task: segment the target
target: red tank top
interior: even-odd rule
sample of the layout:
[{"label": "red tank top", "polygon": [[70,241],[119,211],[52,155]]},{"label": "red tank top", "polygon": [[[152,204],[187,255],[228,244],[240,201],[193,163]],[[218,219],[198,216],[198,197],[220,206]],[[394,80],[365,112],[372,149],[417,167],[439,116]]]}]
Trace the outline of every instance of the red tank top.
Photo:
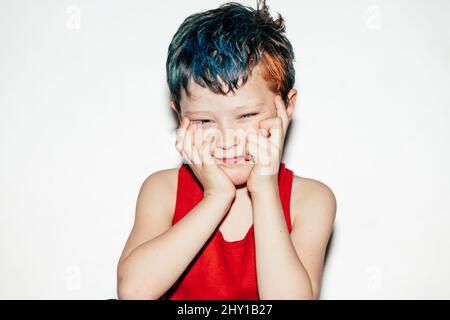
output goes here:
[{"label": "red tank top", "polygon": [[[243,239],[230,242],[225,240],[218,227],[177,281],[160,299],[165,300],[202,300],[206,299],[213,300],[259,300],[257,285],[254,234],[252,225]],[[203,189],[186,163],[179,167],[176,205],[172,224],[176,223],[182,218],[203,199]],[[291,232],[290,209],[290,202],[293,172],[281,161],[278,178],[280,198],[289,233]]]}]

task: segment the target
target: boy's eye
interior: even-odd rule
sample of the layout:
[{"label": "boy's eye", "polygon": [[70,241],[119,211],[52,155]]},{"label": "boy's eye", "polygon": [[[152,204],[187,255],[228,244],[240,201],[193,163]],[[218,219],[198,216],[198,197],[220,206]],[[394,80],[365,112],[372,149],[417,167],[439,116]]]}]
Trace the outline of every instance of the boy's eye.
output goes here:
[{"label": "boy's eye", "polygon": [[[195,120],[191,120],[191,122],[196,124],[201,125],[212,124],[213,122],[212,120],[204,119],[197,119]],[[249,118],[258,114],[259,113],[249,113],[241,116],[241,118],[245,118],[243,119]]]},{"label": "boy's eye", "polygon": [[240,117],[244,118],[248,118],[256,115],[259,113],[247,113],[249,114],[245,114]]},{"label": "boy's eye", "polygon": [[205,119],[199,119],[197,120],[191,120],[191,122],[192,122],[199,125],[207,124],[213,121]]}]

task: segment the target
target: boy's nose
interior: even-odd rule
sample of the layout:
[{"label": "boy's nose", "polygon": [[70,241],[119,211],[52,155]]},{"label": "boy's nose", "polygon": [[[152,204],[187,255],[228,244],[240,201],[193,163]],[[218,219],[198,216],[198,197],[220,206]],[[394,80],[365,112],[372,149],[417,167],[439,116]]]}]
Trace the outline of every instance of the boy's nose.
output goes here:
[{"label": "boy's nose", "polygon": [[243,155],[236,149],[242,145],[241,141],[242,137],[236,130],[230,129],[225,130],[221,130],[218,132],[219,136],[217,137],[216,144],[215,156],[218,158],[226,158]]}]

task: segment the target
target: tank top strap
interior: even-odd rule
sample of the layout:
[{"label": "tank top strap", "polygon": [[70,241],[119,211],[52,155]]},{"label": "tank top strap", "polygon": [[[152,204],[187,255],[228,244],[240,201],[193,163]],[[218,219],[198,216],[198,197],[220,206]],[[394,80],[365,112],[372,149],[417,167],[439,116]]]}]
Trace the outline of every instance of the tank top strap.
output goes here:
[{"label": "tank top strap", "polygon": [[172,222],[172,225],[176,223],[184,217],[203,197],[203,190],[200,184],[191,169],[187,163],[183,163],[178,170],[178,178],[176,200],[176,204]]},{"label": "tank top strap", "polygon": [[292,170],[288,169],[285,164],[286,163],[281,162],[279,172],[279,188],[280,198],[287,226],[290,233],[292,229],[290,207],[291,197],[293,178],[294,175]]}]

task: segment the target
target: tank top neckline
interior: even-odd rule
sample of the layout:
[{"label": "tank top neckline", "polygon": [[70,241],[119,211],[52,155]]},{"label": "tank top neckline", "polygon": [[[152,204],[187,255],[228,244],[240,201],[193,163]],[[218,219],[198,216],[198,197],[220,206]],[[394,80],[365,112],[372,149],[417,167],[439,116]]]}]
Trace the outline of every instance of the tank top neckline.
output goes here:
[{"label": "tank top neckline", "polygon": [[214,231],[218,233],[219,237],[220,240],[223,245],[230,248],[235,248],[240,247],[246,244],[251,238],[251,236],[254,232],[254,224],[252,224],[245,234],[244,238],[238,240],[232,241],[228,241],[224,238],[223,234],[218,227],[216,231]]},{"label": "tank top neckline", "polygon": [[[292,180],[292,172],[286,166],[284,162],[280,162],[278,177],[278,183],[281,200],[288,225],[289,232],[291,228],[290,213],[289,203],[290,204]],[[248,243],[254,233],[254,224],[252,223],[242,239],[237,240],[233,241],[227,241],[224,237],[222,233],[218,227],[213,233],[213,236],[217,234],[217,238],[220,242],[222,246],[228,249],[235,249],[243,247]],[[194,178],[196,182],[194,187],[190,191],[194,193],[192,193],[192,198],[199,200],[203,198],[203,189],[194,176],[187,164],[183,164],[181,170],[185,171],[189,175]],[[284,207],[286,203],[288,207]]]}]

